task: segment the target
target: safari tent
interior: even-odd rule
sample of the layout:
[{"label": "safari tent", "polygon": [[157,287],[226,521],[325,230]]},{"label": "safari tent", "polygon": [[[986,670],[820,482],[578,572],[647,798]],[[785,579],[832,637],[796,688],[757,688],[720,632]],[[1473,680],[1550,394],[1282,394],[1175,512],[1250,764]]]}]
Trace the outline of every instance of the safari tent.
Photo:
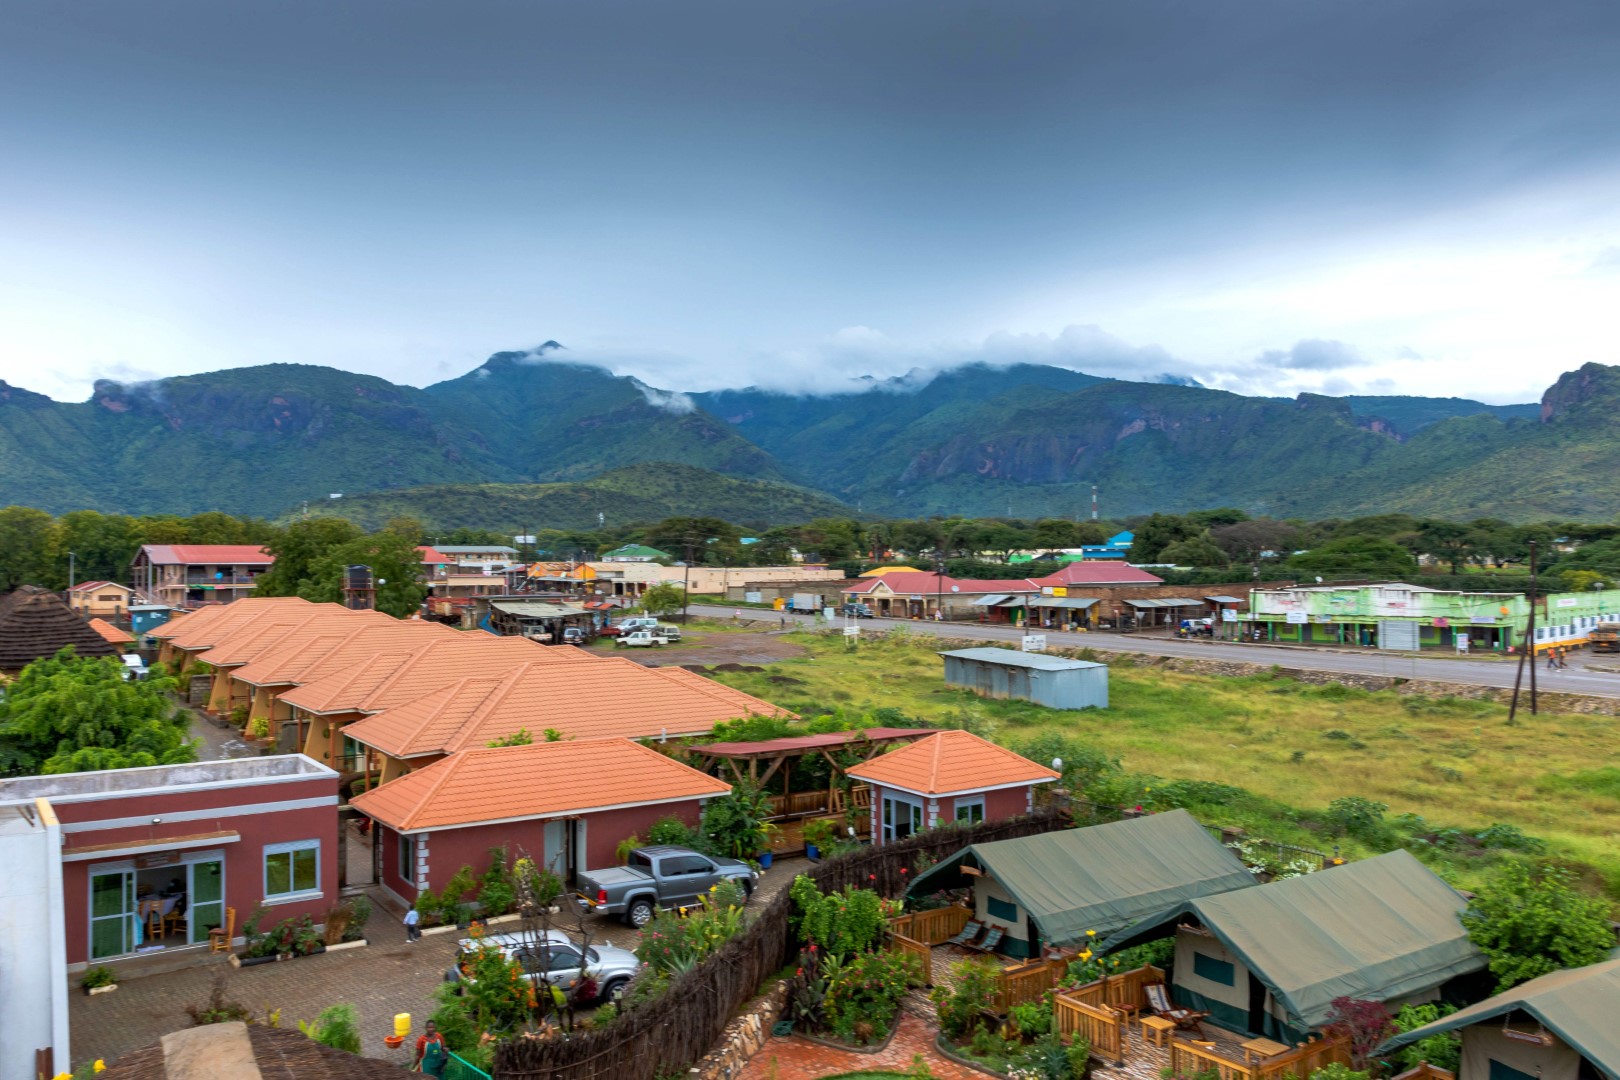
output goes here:
[{"label": "safari tent", "polygon": [[1462,1044],[1458,1080],[1573,1080],[1588,1075],[1620,1080],[1620,1031],[1614,1019],[1620,1000],[1620,958],[1589,966],[1547,974],[1394,1038],[1379,1048],[1383,1054],[1443,1032],[1460,1032]]},{"label": "safari tent", "polygon": [[907,891],[914,898],[947,889],[973,888],[976,921],[1006,928],[999,950],[1014,957],[1036,956],[1044,946],[1064,947],[1097,940],[1146,916],[1189,899],[1254,886],[1254,878],[1241,861],[1183,809],[1105,824],[974,845],[962,849],[919,875]]},{"label": "safari tent", "polygon": [[1211,1021],[1230,1030],[1295,1042],[1325,1024],[1338,997],[1375,1000],[1392,1005],[1436,1000],[1446,987],[1463,996],[1473,988],[1465,977],[1484,970],[1487,958],[1469,941],[1458,916],[1465,906],[1462,896],[1402,849],[1376,857],[1250,889],[1181,901],[1109,937],[1100,948],[1106,952],[1175,935],[1172,996],[1180,1005],[1209,1012]]}]

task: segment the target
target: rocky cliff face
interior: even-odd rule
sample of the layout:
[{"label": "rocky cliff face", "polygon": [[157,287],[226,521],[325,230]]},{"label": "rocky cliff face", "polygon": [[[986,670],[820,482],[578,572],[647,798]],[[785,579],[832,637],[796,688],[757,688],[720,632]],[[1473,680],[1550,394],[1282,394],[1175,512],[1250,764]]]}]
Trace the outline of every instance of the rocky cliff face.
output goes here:
[{"label": "rocky cliff face", "polygon": [[1565,373],[1543,394],[1540,419],[1544,423],[1551,423],[1593,407],[1613,410],[1620,402],[1620,367],[1588,363],[1575,371]]}]

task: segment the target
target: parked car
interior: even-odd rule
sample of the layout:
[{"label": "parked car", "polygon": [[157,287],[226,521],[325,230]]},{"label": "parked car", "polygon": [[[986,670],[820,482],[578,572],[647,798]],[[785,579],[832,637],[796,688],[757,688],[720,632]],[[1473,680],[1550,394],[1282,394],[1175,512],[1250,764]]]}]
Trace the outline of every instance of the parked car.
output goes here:
[{"label": "parked car", "polygon": [[666,644],[677,643],[681,640],[682,634],[680,627],[666,624],[660,624],[651,629],[653,636]]},{"label": "parked car", "polygon": [[134,681],[145,679],[149,674],[148,666],[142,657],[137,654],[130,653],[121,655],[121,661],[124,667],[123,678],[127,681]]},{"label": "parked car", "polygon": [[639,629],[654,630],[658,625],[658,621],[655,617],[647,616],[632,616],[620,620],[619,625],[621,634],[627,634]]},{"label": "parked car", "polygon": [[866,618],[874,618],[873,610],[865,603],[849,603],[839,607],[839,614],[845,617]]},{"label": "parked car", "polygon": [[615,642],[616,647],[655,647],[664,645],[664,641],[661,637],[655,636],[652,631],[644,629],[638,629],[630,633],[622,635]]},{"label": "parked car", "polygon": [[641,927],[651,920],[657,907],[674,907],[694,903],[721,879],[738,882],[750,897],[758,879],[757,871],[741,860],[705,856],[689,849],[668,845],[660,845],[633,849],[625,866],[589,871],[580,877],[577,901],[583,910],[597,914],[621,916],[630,926]]},{"label": "parked car", "polygon": [[458,984],[471,983],[471,959],[481,945],[499,947],[507,957],[520,963],[527,979],[570,990],[586,975],[596,984],[595,1001],[603,1002],[615,1000],[628,982],[641,969],[641,963],[632,952],[607,944],[593,944],[585,949],[561,931],[549,930],[531,933],[519,932],[490,935],[479,939],[459,940],[455,962],[446,974],[446,981]]},{"label": "parked car", "polygon": [[588,642],[589,636],[586,630],[580,627],[567,627],[563,630],[562,641],[565,644],[582,645]]}]

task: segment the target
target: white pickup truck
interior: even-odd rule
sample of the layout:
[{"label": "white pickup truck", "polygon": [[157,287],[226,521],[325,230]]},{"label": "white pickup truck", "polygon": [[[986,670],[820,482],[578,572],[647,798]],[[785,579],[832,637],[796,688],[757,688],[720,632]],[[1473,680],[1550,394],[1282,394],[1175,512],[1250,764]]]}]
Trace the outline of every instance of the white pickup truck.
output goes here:
[{"label": "white pickup truck", "polygon": [[646,629],[639,629],[627,634],[622,635],[615,640],[615,647],[656,647],[661,646],[666,642],[663,638]]}]

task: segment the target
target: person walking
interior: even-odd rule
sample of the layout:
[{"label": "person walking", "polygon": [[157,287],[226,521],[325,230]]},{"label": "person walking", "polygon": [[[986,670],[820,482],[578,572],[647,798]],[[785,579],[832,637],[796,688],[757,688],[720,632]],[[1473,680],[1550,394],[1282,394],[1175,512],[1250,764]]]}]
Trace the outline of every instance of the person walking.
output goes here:
[{"label": "person walking", "polygon": [[419,927],[420,915],[413,905],[407,912],[403,920],[407,936],[407,943],[415,943],[422,935]]},{"label": "person walking", "polygon": [[448,1064],[449,1052],[434,1022],[430,1020],[426,1024],[425,1033],[417,1039],[412,1071],[419,1071],[426,1075],[442,1077]]},{"label": "person walking", "polygon": [[1557,651],[1554,647],[1547,650],[1547,666],[1548,670],[1557,670]]}]

